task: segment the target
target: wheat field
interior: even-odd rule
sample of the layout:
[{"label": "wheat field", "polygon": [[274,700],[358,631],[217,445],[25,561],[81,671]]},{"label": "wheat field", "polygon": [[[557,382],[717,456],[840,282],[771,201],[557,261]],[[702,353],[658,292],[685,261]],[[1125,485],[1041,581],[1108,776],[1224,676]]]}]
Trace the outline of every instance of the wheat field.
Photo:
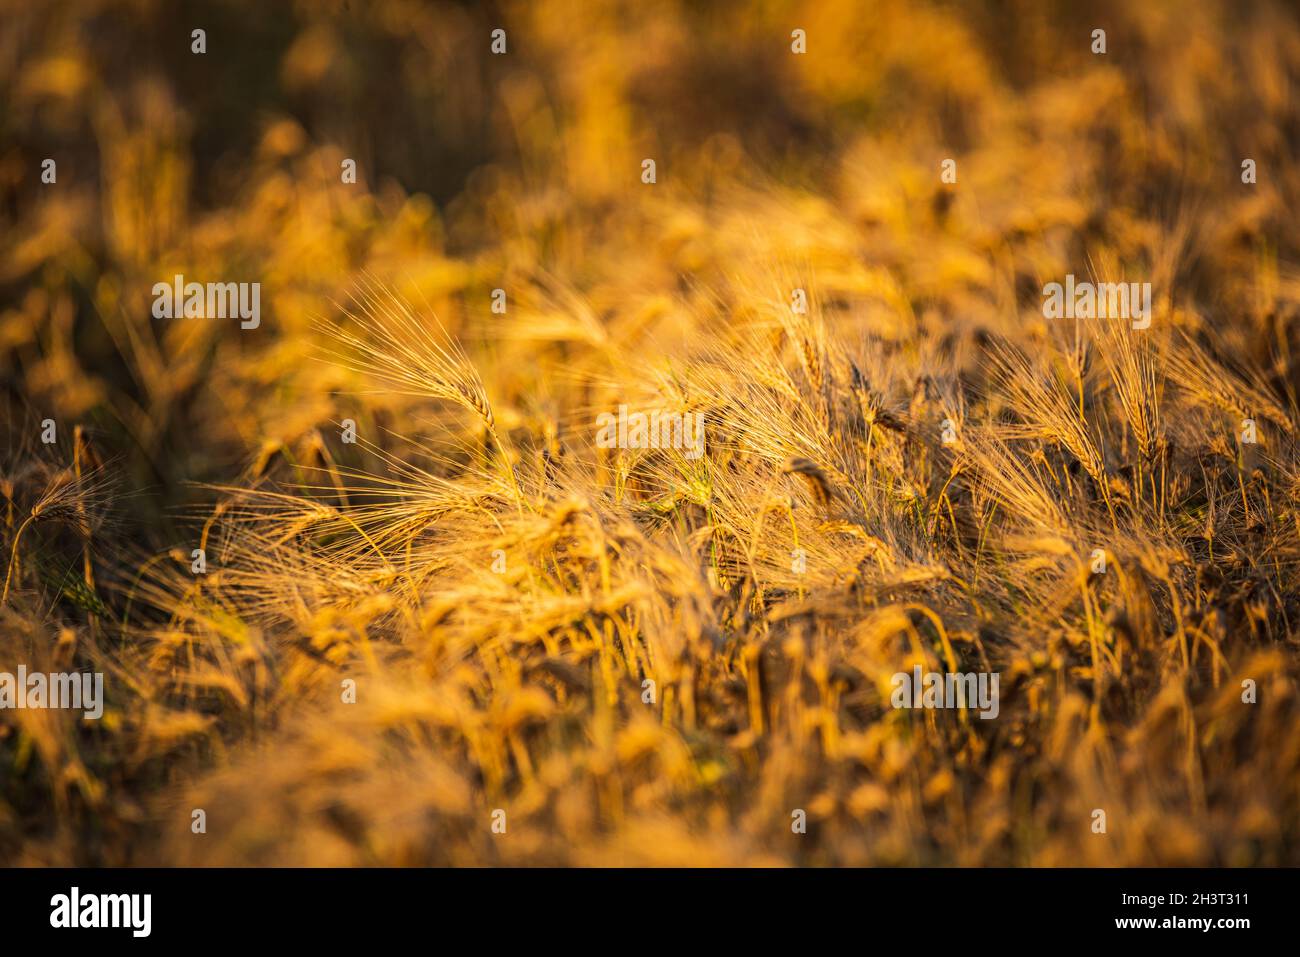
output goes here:
[{"label": "wheat field", "polygon": [[[3,376],[0,671],[103,673],[103,716],[37,707],[0,710],[0,863],[15,865],[1103,866],[1300,864],[1300,226],[1300,16],[1286,2],[685,2],[313,3],[0,0],[0,372]],[[158,316],[154,288],[175,278],[260,285],[260,319]],[[895,706],[892,680],[914,671],[998,675],[998,712]],[[1045,286],[1078,282],[1151,284],[1149,321],[1048,315]],[[602,441],[597,422],[624,408],[702,423],[699,446]]]}]

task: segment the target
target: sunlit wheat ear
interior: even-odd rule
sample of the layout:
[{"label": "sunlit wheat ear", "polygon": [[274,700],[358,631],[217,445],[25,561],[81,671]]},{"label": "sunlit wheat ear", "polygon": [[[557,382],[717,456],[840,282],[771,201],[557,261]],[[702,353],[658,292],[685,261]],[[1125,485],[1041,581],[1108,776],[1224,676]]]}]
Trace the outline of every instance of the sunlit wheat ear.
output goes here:
[{"label": "sunlit wheat ear", "polygon": [[495,418],[479,374],[464,352],[434,317],[426,322],[417,317],[407,304],[393,293],[368,285],[358,288],[353,300],[357,309],[347,311],[346,316],[364,335],[359,335],[342,326],[324,326],[331,336],[352,350],[352,355],[336,351],[329,354],[343,366],[399,388],[399,394],[433,398],[455,402],[480,417],[489,430],[495,431]]},{"label": "sunlit wheat ear", "polygon": [[967,453],[980,485],[1012,515],[1025,526],[1062,535],[1071,526],[1054,492],[1042,479],[1031,463],[1011,449],[1002,439],[991,433],[975,433],[970,437]]},{"label": "sunlit wheat ear", "polygon": [[884,397],[873,388],[856,364],[850,360],[851,390],[857,402],[864,421],[869,425],[877,425],[894,432],[903,433],[907,431],[906,424],[886,408]]},{"label": "sunlit wheat ear", "polygon": [[1161,401],[1161,381],[1149,339],[1136,337],[1120,324],[1103,320],[1095,320],[1096,337],[1102,357],[1109,372],[1116,395],[1136,443],[1143,464],[1151,464],[1161,450],[1163,439],[1160,421]]},{"label": "sunlit wheat ear", "polygon": [[61,523],[71,528],[84,539],[90,537],[112,483],[101,469],[88,470],[78,477],[71,469],[62,469],[52,476],[26,518],[17,529],[11,548],[2,592],[0,592],[0,604],[7,602],[21,540],[28,527],[37,522]]},{"label": "sunlit wheat ear", "polygon": [[[1093,480],[1103,498],[1109,500],[1108,480],[1102,456],[1081,410],[1076,407],[1073,399],[1051,373],[1040,373],[1023,353],[1006,343],[995,343],[991,349],[991,364],[994,377],[1019,413],[1038,433],[1038,438],[1047,438],[1059,443],[1075,458]],[[1076,351],[1074,362],[1082,370],[1081,351]]]},{"label": "sunlit wheat ear", "polygon": [[1257,414],[1265,416],[1290,435],[1295,433],[1294,423],[1285,409],[1270,396],[1265,386],[1255,384],[1226,369],[1187,333],[1182,333],[1162,357],[1171,381],[1200,404],[1233,414],[1235,418],[1242,419]]},{"label": "sunlit wheat ear", "polygon": [[461,347],[432,315],[427,321],[416,314],[403,299],[373,282],[361,285],[353,295],[354,308],[344,311],[355,332],[343,325],[322,324],[323,330],[346,349],[326,351],[326,357],[344,367],[392,387],[399,394],[454,402],[479,418],[498,453],[501,468],[508,474],[517,502],[520,498],[509,453],[498,432],[494,413],[479,373]]}]

